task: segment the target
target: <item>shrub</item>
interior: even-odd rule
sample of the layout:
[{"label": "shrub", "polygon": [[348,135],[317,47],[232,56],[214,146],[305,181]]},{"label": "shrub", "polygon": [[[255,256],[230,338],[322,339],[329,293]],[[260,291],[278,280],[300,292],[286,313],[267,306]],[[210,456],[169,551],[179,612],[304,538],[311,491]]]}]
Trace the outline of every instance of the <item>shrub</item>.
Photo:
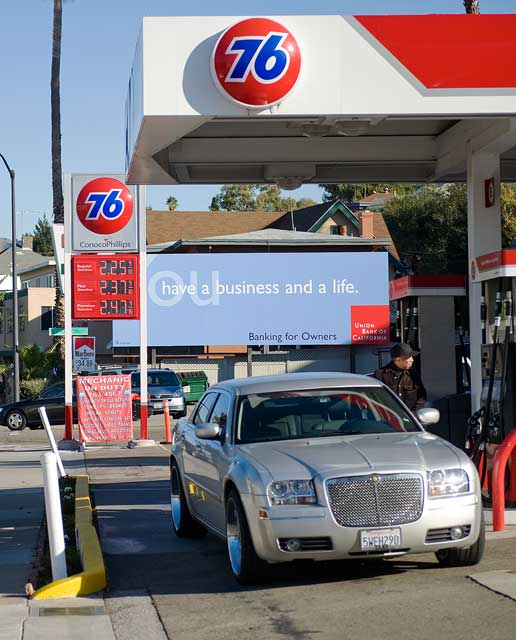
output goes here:
[{"label": "shrub", "polygon": [[23,397],[31,397],[39,395],[43,390],[47,384],[45,379],[41,378],[34,378],[36,379],[24,380],[20,380],[20,392]]}]

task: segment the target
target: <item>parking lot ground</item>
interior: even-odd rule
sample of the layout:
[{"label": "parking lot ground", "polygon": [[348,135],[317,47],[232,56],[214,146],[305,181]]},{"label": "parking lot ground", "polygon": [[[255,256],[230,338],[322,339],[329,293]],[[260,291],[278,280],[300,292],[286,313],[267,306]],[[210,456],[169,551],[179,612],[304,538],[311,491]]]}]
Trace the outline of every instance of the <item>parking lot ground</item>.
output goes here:
[{"label": "parking lot ground", "polygon": [[[516,622],[516,601],[484,587],[467,576],[516,568],[516,541],[514,531],[505,532],[509,537],[489,539],[484,560],[476,567],[449,569],[440,568],[433,554],[409,556],[387,561],[284,565],[274,567],[266,583],[252,588],[238,586],[231,574],[226,560],[224,543],[210,534],[203,540],[179,540],[174,535],[170,524],[168,448],[159,446],[125,452],[105,449],[86,452],[86,463],[94,491],[100,535],[107,567],[110,590],[106,604],[109,612],[115,612],[119,598],[130,611],[132,593],[136,603],[146,592],[162,626],[163,637],[178,640],[195,638],[201,640],[268,638],[321,639],[363,638],[430,639],[451,636],[455,639],[478,638],[513,639]],[[114,621],[115,636],[122,638],[121,630]]]}]

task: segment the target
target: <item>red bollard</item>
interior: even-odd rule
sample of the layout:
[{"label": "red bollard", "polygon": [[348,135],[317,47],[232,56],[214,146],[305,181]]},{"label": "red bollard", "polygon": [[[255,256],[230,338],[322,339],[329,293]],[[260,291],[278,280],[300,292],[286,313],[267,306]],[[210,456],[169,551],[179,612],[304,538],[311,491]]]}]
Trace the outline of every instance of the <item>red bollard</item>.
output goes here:
[{"label": "red bollard", "polygon": [[66,404],[65,407],[65,425],[64,440],[73,440],[73,406]]},{"label": "red bollard", "polygon": [[516,447],[516,428],[507,435],[495,454],[492,472],[492,497],[493,531],[504,531],[505,499],[505,471],[508,459],[512,452]]},{"label": "red bollard", "polygon": [[163,402],[164,417],[165,429],[165,443],[167,444],[171,443],[171,434],[170,417],[168,405],[168,399],[164,399]]},{"label": "red bollard", "polygon": [[140,440],[144,440],[148,439],[148,405],[141,402],[140,411]]}]

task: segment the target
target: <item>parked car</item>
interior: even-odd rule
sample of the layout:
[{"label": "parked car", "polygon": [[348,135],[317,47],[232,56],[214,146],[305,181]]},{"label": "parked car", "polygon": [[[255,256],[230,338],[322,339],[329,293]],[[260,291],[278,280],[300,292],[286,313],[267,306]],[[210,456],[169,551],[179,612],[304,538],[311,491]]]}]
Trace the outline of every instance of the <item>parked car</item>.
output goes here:
[{"label": "parked car", "polygon": [[[169,413],[176,417],[182,417],[186,415],[186,402],[184,392],[181,384],[175,372],[168,369],[147,369],[147,389],[149,397],[149,407],[153,409],[154,413],[163,413],[163,400],[168,399]],[[135,371],[131,373],[132,379],[132,389],[133,393],[139,394],[141,382],[140,375],[140,371]]]},{"label": "parked car", "polygon": [[[65,418],[65,383],[61,381],[53,384],[46,388],[42,393],[35,397],[5,404],[0,407],[0,425],[6,426],[13,431],[23,430],[27,426],[31,428],[43,428],[38,409],[41,405],[45,407],[50,424],[64,424]],[[132,410],[134,419],[139,418],[140,406],[139,395],[132,394]],[[73,420],[77,423],[77,408],[74,384],[73,407]],[[152,415],[152,408],[149,408],[149,415]]]},{"label": "parked car", "polygon": [[170,459],[172,522],[177,537],[201,536],[209,529],[226,541],[229,562],[236,579],[244,585],[258,579],[268,564],[302,559],[391,558],[410,553],[435,553],[441,566],[475,565],[482,557],[485,538],[479,478],[475,466],[461,450],[423,429],[439,420],[439,412],[431,407],[418,410],[416,417],[382,382],[365,376],[329,373],[304,373],[231,380],[212,386],[199,401],[192,415],[179,421],[174,427]]}]

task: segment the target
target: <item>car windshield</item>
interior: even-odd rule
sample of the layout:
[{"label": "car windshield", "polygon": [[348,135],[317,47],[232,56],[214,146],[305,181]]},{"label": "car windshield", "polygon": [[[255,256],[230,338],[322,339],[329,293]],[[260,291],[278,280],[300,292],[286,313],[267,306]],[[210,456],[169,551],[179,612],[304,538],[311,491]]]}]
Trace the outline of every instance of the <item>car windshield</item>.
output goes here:
[{"label": "car windshield", "polygon": [[[181,387],[176,373],[172,371],[161,370],[163,371],[151,372],[147,372],[147,382],[148,386]],[[140,373],[132,374],[132,388],[140,388]]]},{"label": "car windshield", "polygon": [[357,387],[316,390],[286,391],[246,395],[242,397],[239,404],[236,438],[237,443],[249,443],[266,441],[321,437],[420,431],[420,427],[388,391],[380,387]]}]

